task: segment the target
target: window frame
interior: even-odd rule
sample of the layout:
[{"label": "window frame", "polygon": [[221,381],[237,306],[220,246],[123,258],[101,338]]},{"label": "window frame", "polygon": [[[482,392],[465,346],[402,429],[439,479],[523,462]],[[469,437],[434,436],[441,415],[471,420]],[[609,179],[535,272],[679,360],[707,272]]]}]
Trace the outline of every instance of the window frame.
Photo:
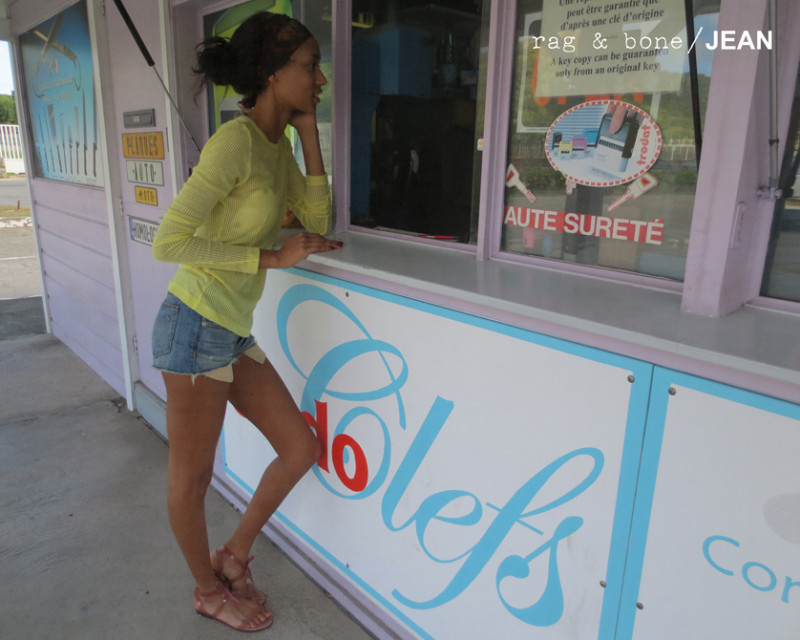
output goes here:
[{"label": "window frame", "polygon": [[[684,282],[603,267],[581,265],[533,256],[520,256],[500,250],[505,166],[508,141],[517,0],[486,0],[491,2],[488,70],[477,244],[443,245],[439,241],[404,237],[403,242],[429,244],[448,250],[473,252],[477,261],[492,260],[514,263],[526,268],[555,270],[681,294],[681,308],[686,311],[719,318],[746,304],[800,313],[800,304],[766,298],[759,295],[766,255],[773,201],[760,195],[768,167],[769,51],[716,51],[707,109],[709,114],[723,113],[725,117],[708,119],[704,127],[704,159],[699,169]],[[350,148],[351,30],[352,0],[342,0],[333,6],[333,63],[337,80],[334,95],[333,181],[336,231],[394,237],[398,234],[369,230],[349,223],[350,174]],[[755,25],[766,25],[770,0],[743,3],[721,0],[719,30],[752,31]],[[775,38],[779,59],[779,86],[790,86],[800,59],[800,38],[781,37],[780,30]],[[777,24],[799,24],[800,7],[780,5]],[[786,129],[791,96],[780,95],[779,132]],[[739,140],[731,140],[728,130],[746,132]]]}]

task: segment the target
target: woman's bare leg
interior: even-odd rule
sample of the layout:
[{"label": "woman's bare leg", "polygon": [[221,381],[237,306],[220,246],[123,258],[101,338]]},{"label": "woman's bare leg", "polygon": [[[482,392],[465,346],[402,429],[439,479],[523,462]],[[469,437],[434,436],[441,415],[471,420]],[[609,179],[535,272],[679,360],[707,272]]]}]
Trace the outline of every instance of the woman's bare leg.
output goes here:
[{"label": "woman's bare leg", "polygon": [[265,471],[238,527],[225,545],[240,561],[246,561],[253,543],[268,520],[294,486],[318,459],[320,450],[316,437],[305,421],[284,384],[268,360],[261,364],[248,357],[242,357],[234,367],[234,381],[231,385],[229,398],[233,405],[264,434],[277,454]]},{"label": "woman's bare leg", "polygon": [[[167,392],[167,428],[169,440],[168,505],[170,521],[174,534],[196,583],[197,589],[202,593],[212,592],[217,585],[218,579],[211,565],[205,515],[205,497],[212,477],[215,452],[225,414],[230,384],[198,375],[193,381],[191,376],[163,373]],[[255,612],[257,605],[243,600],[238,606],[228,607],[219,614],[235,625]],[[215,610],[221,597],[204,599],[207,611]],[[263,609],[251,624],[255,626],[268,618],[269,614]]]}]

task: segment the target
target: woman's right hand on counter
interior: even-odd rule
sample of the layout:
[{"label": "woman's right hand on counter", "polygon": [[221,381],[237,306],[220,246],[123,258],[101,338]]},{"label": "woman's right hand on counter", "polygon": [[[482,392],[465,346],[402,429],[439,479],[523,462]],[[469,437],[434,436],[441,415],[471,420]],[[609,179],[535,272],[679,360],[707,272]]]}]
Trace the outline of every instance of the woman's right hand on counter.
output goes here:
[{"label": "woman's right hand on counter", "polygon": [[300,233],[290,236],[279,250],[260,250],[259,268],[263,269],[276,268],[286,269],[295,265],[313,253],[332,251],[341,247],[343,243],[339,241],[330,240],[318,234],[308,233]]}]

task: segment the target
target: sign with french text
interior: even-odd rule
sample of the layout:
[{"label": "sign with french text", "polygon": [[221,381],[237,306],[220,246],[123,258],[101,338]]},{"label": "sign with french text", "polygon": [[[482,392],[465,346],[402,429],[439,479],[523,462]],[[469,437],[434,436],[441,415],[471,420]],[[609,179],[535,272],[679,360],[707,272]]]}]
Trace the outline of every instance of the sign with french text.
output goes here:
[{"label": "sign with french text", "polygon": [[[257,309],[253,332],[290,389],[324,453],[275,514],[327,562],[421,638],[611,638],[616,621],[635,485],[620,478],[636,476],[651,365],[298,270],[273,271],[268,275],[267,294]],[[226,472],[251,494],[274,452],[252,425],[231,409],[225,419],[223,442]]]},{"label": "sign with french text", "polygon": [[137,186],[134,187],[135,201],[142,204],[146,204],[152,206],[158,206],[158,194],[156,189],[149,187]]},{"label": "sign with french text", "polygon": [[127,158],[142,159],[161,159],[165,158],[163,132],[148,132],[146,133],[122,133],[122,145],[123,157]]},{"label": "sign with french text", "polygon": [[163,162],[139,160],[127,160],[126,165],[128,180],[133,183],[137,183],[149,185],[164,186],[163,166]]},{"label": "sign with french text", "polygon": [[684,64],[690,47],[697,45],[687,39],[685,5],[683,0],[561,0],[547,3],[541,19],[540,31],[526,34],[528,59],[533,61],[535,82],[534,93],[537,98],[560,96],[666,92],[679,90]]},{"label": "sign with french text", "polygon": [[158,224],[153,222],[133,217],[129,217],[129,226],[131,239],[136,242],[152,246],[155,235],[158,229]]},{"label": "sign with french text", "polygon": [[588,215],[572,212],[554,211],[524,207],[505,206],[504,225],[526,229],[552,231],[590,237],[604,238],[656,245],[662,245],[664,230],[664,219],[658,219],[647,221],[604,216]]}]

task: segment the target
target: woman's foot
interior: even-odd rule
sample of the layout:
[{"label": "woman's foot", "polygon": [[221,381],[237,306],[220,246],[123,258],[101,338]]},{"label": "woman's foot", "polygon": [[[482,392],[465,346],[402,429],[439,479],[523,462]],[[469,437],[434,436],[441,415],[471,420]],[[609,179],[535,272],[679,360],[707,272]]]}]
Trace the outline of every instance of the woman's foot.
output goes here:
[{"label": "woman's foot", "polygon": [[208,591],[202,591],[199,587],[195,589],[194,600],[195,608],[198,614],[221,622],[237,630],[249,632],[259,631],[268,628],[272,623],[272,614],[266,610],[264,606],[253,601],[239,597],[226,588],[222,583],[217,582],[214,588]]},{"label": "woman's foot", "polygon": [[266,602],[266,595],[256,588],[248,564],[253,560],[252,556],[243,561],[236,557],[224,544],[212,553],[210,558],[212,567],[219,577],[228,581],[231,591],[239,597],[251,600],[257,604],[262,605]]}]

